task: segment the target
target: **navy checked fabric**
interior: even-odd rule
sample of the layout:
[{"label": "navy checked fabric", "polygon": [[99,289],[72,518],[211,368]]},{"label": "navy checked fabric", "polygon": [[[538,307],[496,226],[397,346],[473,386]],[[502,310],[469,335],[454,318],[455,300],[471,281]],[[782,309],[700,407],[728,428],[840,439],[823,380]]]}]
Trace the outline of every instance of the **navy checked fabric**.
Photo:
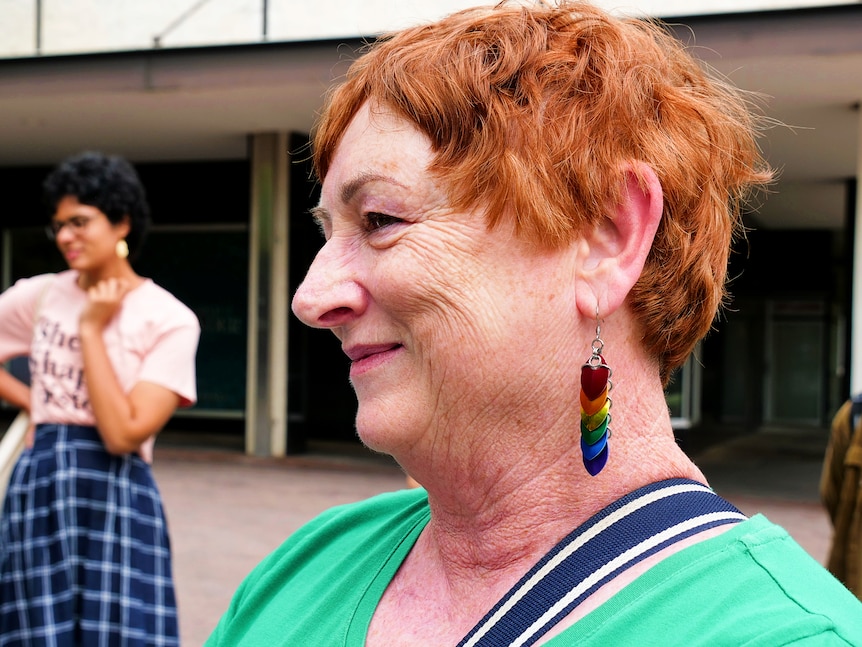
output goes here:
[{"label": "navy checked fabric", "polygon": [[12,474],[0,522],[0,647],[158,647],[179,645],[176,604],[172,578],[169,539],[161,500],[148,464],[136,455],[114,456],[107,453],[95,428],[69,425],[39,425],[33,450],[23,452]]}]

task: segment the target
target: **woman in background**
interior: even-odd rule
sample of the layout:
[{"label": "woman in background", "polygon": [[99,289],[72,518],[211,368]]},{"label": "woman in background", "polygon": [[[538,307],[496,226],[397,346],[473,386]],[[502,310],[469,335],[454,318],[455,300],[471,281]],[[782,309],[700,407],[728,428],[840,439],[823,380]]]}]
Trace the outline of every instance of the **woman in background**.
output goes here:
[{"label": "woman in background", "polygon": [[862,394],[855,394],[845,402],[832,419],[829,441],[823,462],[819,490],[821,500],[830,518],[833,531],[826,566],[830,572],[862,600]]},{"label": "woman in background", "polygon": [[0,360],[29,355],[30,385],[24,385],[6,372],[0,372],[0,397],[28,411],[35,429],[11,476],[0,522],[0,646],[133,646],[178,645],[179,633],[166,519],[150,467],[154,438],[179,406],[190,406],[196,400],[195,359],[200,330],[195,314],[164,289],[136,273],[130,262],[139,250],[151,221],[145,191],[133,167],[121,158],[88,151],[63,161],[44,181],[44,196],[50,217],[48,233],[67,262],[68,271],[22,279],[0,295]]}]

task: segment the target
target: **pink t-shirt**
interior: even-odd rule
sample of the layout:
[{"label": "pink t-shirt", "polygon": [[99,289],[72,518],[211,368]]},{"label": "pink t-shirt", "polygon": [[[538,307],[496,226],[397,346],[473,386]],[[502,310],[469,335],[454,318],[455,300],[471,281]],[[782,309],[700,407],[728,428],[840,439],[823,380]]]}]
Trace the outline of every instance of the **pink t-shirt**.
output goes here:
[{"label": "pink t-shirt", "polygon": [[[57,274],[40,275],[20,280],[0,295],[0,362],[19,356],[28,356],[31,375],[31,420],[36,423],[95,425],[84,376],[78,329],[80,314],[86,303],[87,294],[76,284],[78,273],[72,269]],[[196,401],[195,358],[200,332],[199,323],[194,313],[166,290],[148,279],[125,296],[118,313],[108,324],[103,335],[107,352],[121,387],[127,393],[139,382],[149,382],[165,387],[181,397],[181,406],[189,406]]]}]

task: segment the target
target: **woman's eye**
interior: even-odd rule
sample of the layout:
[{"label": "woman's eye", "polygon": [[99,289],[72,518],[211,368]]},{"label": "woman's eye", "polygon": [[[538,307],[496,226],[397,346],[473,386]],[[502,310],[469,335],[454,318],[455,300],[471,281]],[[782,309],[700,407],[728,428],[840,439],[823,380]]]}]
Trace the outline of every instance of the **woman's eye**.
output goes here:
[{"label": "woman's eye", "polygon": [[364,219],[365,229],[368,231],[374,231],[386,227],[386,226],[400,222],[400,219],[393,216],[375,212],[370,212],[364,215]]}]

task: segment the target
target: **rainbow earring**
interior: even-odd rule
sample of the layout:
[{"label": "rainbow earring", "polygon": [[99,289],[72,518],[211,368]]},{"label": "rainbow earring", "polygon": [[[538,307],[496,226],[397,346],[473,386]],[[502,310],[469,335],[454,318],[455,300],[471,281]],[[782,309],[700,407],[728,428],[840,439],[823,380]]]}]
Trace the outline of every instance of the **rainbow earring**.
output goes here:
[{"label": "rainbow earring", "polygon": [[591,476],[596,476],[606,465],[609,453],[608,442],[610,431],[609,425],[611,418],[609,411],[612,403],[609,393],[613,386],[610,379],[612,372],[602,356],[603,342],[600,337],[601,332],[599,319],[597,313],[596,336],[592,343],[591,355],[581,369],[581,383],[580,400],[581,408],[580,443],[583,455],[584,466]]}]

